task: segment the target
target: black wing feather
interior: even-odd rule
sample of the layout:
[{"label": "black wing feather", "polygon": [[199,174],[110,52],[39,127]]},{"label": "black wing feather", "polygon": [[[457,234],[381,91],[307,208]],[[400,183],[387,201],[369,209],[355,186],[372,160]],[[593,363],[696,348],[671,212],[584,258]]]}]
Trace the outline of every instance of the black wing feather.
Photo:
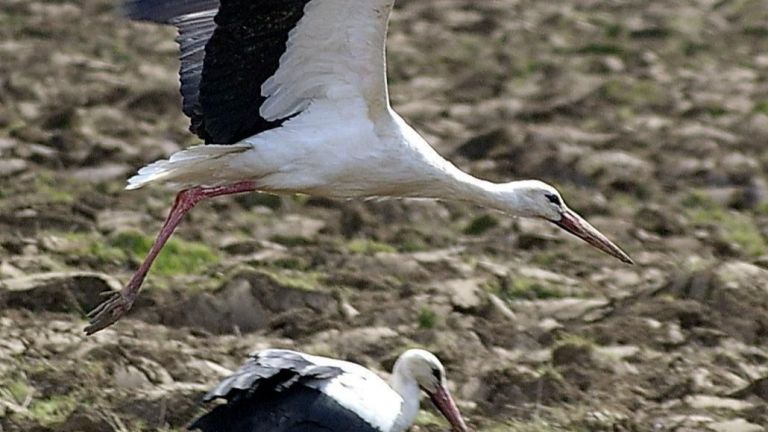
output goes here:
[{"label": "black wing feather", "polygon": [[181,93],[183,98],[183,112],[192,119],[192,131],[196,133],[198,121],[204,115],[199,100],[199,90],[205,56],[205,47],[216,27],[214,20],[217,10],[209,10],[172,19],[172,23],[177,26],[179,33],[177,40],[181,49],[180,58],[181,62],[180,71]]},{"label": "black wing feather", "polygon": [[180,79],[184,113],[191,118],[190,130],[208,143],[230,144],[279,126],[285,119],[269,121],[261,117],[259,110],[265,100],[261,93],[262,84],[278,70],[280,58],[284,53],[290,32],[302,17],[304,9],[309,0],[127,0],[124,4],[124,14],[133,19],[172,24],[178,28],[181,53]]},{"label": "black wing feather", "polygon": [[268,350],[251,357],[238,371],[226,378],[205,396],[205,402],[221,397],[227,400],[226,404],[218,406],[195,421],[188,429],[209,432],[380,432],[362,419],[355,413],[342,406],[336,401],[319,390],[302,384],[332,379],[345,372],[337,367],[316,365],[298,353],[287,350]]},{"label": "black wing feather", "polygon": [[224,0],[215,21],[217,27],[206,47],[206,56],[200,88],[200,98],[204,115],[198,129],[204,131],[206,141],[220,143],[232,143],[280,125],[282,121],[269,121],[261,117],[259,110],[265,100],[261,93],[262,84],[278,70],[280,58],[285,51],[289,33],[303,16],[303,10],[309,0]]},{"label": "black wing feather", "polygon": [[213,9],[218,9],[219,5],[219,0],[125,0],[123,3],[123,14],[132,19],[166,24],[171,22],[171,20],[180,16]]},{"label": "black wing feather", "polygon": [[366,422],[353,412],[345,408],[328,396],[318,390],[301,386],[297,386],[285,392],[255,395],[250,395],[217,407],[196,420],[188,429],[193,430],[200,430],[204,432],[383,432]]},{"label": "black wing feather", "polygon": [[242,393],[254,394],[262,392],[281,391],[288,389],[296,384],[311,380],[314,381],[331,379],[343,373],[342,369],[335,367],[316,365],[297,353],[289,350],[268,350],[253,356],[237,371],[224,379],[203,398],[207,402],[217,398],[225,398],[229,400],[242,396]]}]

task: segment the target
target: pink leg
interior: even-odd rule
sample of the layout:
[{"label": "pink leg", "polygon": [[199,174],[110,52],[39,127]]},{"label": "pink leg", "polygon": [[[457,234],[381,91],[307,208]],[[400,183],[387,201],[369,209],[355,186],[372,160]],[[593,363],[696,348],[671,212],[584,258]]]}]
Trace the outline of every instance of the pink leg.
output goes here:
[{"label": "pink leg", "polygon": [[230,185],[214,187],[196,187],[182,191],[177,196],[174,204],[156,239],[147,256],[139,268],[134,274],[129,282],[119,293],[115,293],[89,313],[90,325],[85,328],[86,334],[90,335],[109,326],[118,320],[131,309],[145,278],[155,259],[186,213],[202,200],[218,196],[255,191],[256,187],[254,182],[241,182]]}]

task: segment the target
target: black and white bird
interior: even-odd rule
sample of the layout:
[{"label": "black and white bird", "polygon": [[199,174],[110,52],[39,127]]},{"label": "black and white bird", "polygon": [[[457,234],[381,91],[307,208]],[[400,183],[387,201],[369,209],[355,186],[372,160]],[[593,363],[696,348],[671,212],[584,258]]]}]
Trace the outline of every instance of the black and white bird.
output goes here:
[{"label": "black and white bird", "polygon": [[497,210],[512,216],[541,218],[553,222],[599,249],[630,264],[630,257],[566,205],[556,189],[536,179],[497,184],[473,177],[443,158],[390,107],[386,80],[385,43],[389,17],[395,0],[126,0],[125,13],[133,19],[172,24],[178,28],[181,53],[180,79],[184,113],[191,118],[191,130],[207,144],[191,147],[145,167],[129,180],[128,190],[163,181],[180,191],[151,251],[125,288],[92,311],[86,333],[93,333],[115,322],[130,309],[153,261],[186,212],[206,198],[252,191],[286,194],[298,193],[338,198],[411,197],[465,202]]},{"label": "black and white bird", "polygon": [[205,402],[220,398],[226,399],[227,403],[216,407],[193,423],[189,429],[213,432],[402,432],[414,423],[419,408],[422,391],[428,395],[456,432],[467,432],[467,427],[448,390],[444,367],[434,355],[424,350],[412,349],[403,353],[395,363],[389,385],[370,370],[354,363],[306,354],[288,350],[271,349],[256,354],[234,374],[226,378],[204,398]]}]

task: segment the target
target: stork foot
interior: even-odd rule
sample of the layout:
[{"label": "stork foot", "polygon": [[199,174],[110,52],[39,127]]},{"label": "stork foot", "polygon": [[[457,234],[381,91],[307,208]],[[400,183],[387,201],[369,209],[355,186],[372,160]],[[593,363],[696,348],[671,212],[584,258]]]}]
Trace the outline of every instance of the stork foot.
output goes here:
[{"label": "stork foot", "polygon": [[129,311],[133,304],[133,300],[127,298],[121,293],[114,293],[106,300],[94,309],[88,313],[88,316],[90,324],[84,330],[87,335],[91,335],[113,324]]}]

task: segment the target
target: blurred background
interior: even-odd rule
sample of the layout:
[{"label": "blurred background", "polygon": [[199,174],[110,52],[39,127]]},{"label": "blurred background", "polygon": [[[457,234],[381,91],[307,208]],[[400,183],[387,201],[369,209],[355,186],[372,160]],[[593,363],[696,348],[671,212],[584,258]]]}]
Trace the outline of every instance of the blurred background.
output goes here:
[{"label": "blurred background", "polygon": [[[93,337],[83,336],[84,313],[100,302],[99,292],[121,286],[143,258],[172,201],[173,192],[154,187],[126,193],[125,180],[141,166],[196,142],[179,107],[175,29],[123,21],[115,12],[116,0],[0,0],[0,431],[180,431],[200,411],[200,395],[255,348],[286,347],[352,360],[385,372],[404,348],[418,346],[433,350],[445,364],[461,408],[477,431],[677,431],[760,432],[768,422],[768,113],[768,4],[763,0],[614,1],[450,0],[399,0],[392,20],[388,49],[392,105],[444,155],[476,175],[498,181],[534,177],[556,184],[569,204],[625,249],[638,264],[629,267],[542,222],[517,220],[468,206],[416,201],[349,202],[255,194],[209,201],[192,211],[153,268],[131,316]],[[448,427],[426,406],[414,431],[445,431]]]}]

